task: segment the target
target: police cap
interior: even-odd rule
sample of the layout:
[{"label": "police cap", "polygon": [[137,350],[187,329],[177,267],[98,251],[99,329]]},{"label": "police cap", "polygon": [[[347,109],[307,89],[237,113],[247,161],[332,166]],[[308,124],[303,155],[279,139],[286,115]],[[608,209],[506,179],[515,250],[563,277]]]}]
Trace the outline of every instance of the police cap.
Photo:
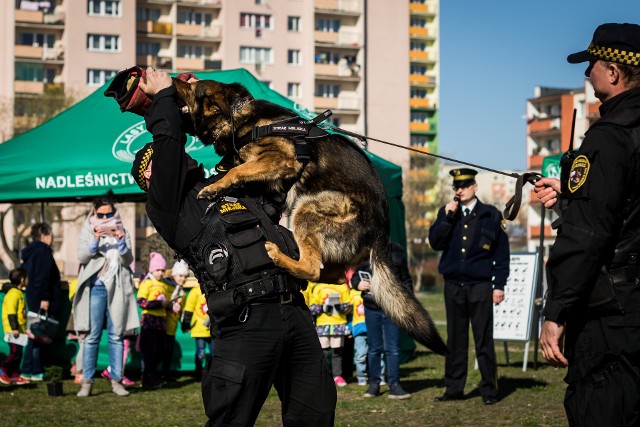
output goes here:
[{"label": "police cap", "polygon": [[466,187],[472,185],[476,183],[475,178],[478,172],[476,170],[468,168],[459,168],[450,170],[450,174],[453,178],[453,187]]},{"label": "police cap", "polygon": [[567,57],[568,63],[580,63],[592,60],[601,60],[634,66],[640,66],[640,26],[635,24],[621,23],[606,23],[597,27],[593,35],[592,41],[586,50],[574,53]]}]

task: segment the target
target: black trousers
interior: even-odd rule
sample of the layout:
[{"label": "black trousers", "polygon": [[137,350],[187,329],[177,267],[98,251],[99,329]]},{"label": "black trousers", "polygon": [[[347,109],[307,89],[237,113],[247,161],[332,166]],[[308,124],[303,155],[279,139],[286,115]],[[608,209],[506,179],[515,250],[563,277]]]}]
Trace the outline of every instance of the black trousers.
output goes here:
[{"label": "black trousers", "polygon": [[451,281],[445,280],[445,301],[448,337],[447,342],[449,352],[445,361],[445,379],[446,393],[452,395],[463,395],[467,376],[468,360],[469,322],[473,330],[477,360],[482,379],[480,385],[480,392],[483,397],[497,398],[497,372],[496,359],[493,338],[493,288],[492,283],[488,282],[461,285]]},{"label": "black trousers", "polygon": [[334,382],[321,348],[314,326],[312,317],[300,294],[291,303],[285,304],[274,302],[251,305],[246,323],[240,322],[235,316],[215,325],[212,329],[215,351],[202,382],[202,391],[205,411],[209,419],[206,426],[253,426],[272,386],[275,386],[282,404],[283,426],[333,426],[337,396]]}]

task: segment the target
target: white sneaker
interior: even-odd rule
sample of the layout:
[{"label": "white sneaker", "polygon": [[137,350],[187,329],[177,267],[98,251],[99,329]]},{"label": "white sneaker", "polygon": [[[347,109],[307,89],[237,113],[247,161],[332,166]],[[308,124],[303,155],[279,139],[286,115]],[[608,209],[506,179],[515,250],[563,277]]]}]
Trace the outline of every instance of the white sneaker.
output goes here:
[{"label": "white sneaker", "polygon": [[120,382],[112,379],[111,381],[112,389],[113,393],[119,396],[127,396],[130,394],[129,393]]},{"label": "white sneaker", "polygon": [[89,380],[83,380],[81,384],[81,388],[79,392],[77,393],[77,397],[89,397],[91,394],[92,389],[92,385],[93,383]]}]

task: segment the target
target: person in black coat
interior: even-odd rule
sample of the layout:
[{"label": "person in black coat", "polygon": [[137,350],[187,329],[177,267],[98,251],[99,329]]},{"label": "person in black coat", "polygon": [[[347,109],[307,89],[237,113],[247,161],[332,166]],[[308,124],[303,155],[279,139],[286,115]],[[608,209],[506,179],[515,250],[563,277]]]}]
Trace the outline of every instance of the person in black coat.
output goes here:
[{"label": "person in black coat", "polygon": [[446,357],[445,368],[445,393],[434,400],[438,401],[457,400],[463,398],[467,374],[468,356],[468,340],[469,322],[472,326],[478,363],[482,378],[480,390],[484,403],[488,405],[497,403],[497,370],[493,336],[493,304],[500,304],[504,299],[504,289],[509,273],[509,244],[502,216],[495,207],[483,204],[476,196],[477,186],[475,179],[476,170],[465,168],[450,171],[453,177],[454,199],[439,210],[436,220],[429,230],[429,242],[433,249],[443,251],[439,264],[439,271],[445,278],[445,299],[449,353]]},{"label": "person in black coat", "polygon": [[[46,223],[36,223],[31,228],[32,242],[21,251],[22,267],[26,270],[28,275],[28,284],[26,292],[27,309],[32,312],[47,312],[50,316],[55,318],[58,309],[60,296],[60,272],[54,259],[52,250],[53,236],[51,226]],[[41,344],[33,340],[29,339],[25,349],[22,371],[23,378],[35,381],[42,381],[43,371],[40,359]]]}]

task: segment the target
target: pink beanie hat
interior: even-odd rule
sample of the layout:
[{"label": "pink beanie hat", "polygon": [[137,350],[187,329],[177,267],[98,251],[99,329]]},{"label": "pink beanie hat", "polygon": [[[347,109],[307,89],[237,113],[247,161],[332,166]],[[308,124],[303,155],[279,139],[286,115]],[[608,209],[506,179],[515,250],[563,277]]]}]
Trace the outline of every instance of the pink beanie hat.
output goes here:
[{"label": "pink beanie hat", "polygon": [[162,255],[159,253],[155,252],[151,252],[150,255],[149,272],[153,272],[157,270],[165,270],[166,268],[166,262]]}]

